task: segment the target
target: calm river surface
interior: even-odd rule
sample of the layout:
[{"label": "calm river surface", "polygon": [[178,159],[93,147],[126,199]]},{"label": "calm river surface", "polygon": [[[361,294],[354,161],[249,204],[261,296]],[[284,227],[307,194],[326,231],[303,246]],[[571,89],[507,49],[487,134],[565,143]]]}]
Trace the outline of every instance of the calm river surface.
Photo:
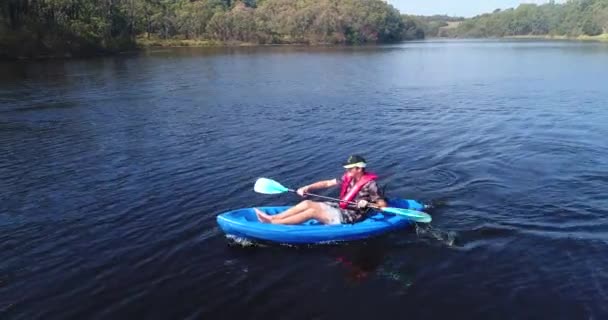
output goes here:
[{"label": "calm river surface", "polygon": [[[0,63],[0,319],[309,319],[605,319],[608,313],[608,44],[540,41],[424,41],[385,46],[324,48],[282,47],[159,50],[96,59]],[[342,174],[340,165],[350,153],[362,153],[387,185],[388,195],[421,200],[443,200],[448,202],[432,212],[433,224],[403,229],[372,240],[339,245],[293,247],[228,239],[217,227],[216,215],[232,209],[262,205],[291,205],[299,199],[292,194],[273,196],[256,194],[252,188],[256,177],[270,177],[292,188]]]}]

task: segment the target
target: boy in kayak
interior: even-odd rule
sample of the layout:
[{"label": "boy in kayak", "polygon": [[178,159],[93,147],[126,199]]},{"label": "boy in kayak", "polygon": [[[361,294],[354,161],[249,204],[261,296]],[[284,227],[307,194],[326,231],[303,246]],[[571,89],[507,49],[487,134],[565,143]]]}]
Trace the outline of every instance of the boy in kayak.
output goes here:
[{"label": "boy in kayak", "polygon": [[[315,219],[323,224],[339,224],[354,223],[363,220],[370,209],[368,205],[372,204],[377,207],[387,207],[386,202],[376,182],[377,176],[371,173],[366,172],[366,160],[357,154],[349,157],[344,166],[346,172],[342,177],[329,180],[324,180],[299,188],[296,193],[304,197],[308,191],[341,185],[340,203],[320,202],[305,200],[278,215],[271,216],[256,208],[254,209],[259,220],[264,223],[281,224],[299,224],[311,219]],[[353,201],[356,205],[348,203]]]}]

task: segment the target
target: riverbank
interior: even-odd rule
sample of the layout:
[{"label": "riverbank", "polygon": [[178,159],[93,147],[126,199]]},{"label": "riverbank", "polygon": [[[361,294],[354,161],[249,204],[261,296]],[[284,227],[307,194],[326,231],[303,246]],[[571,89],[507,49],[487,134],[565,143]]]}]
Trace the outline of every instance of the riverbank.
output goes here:
[{"label": "riverbank", "polygon": [[[152,37],[150,38],[143,36],[136,39],[136,47],[144,49],[158,47],[164,48],[177,47],[232,47],[255,46],[278,46],[276,45],[285,46],[335,46],[346,45],[342,43],[334,43],[318,41],[319,42],[303,41],[290,41],[288,38],[278,43],[264,43],[240,41],[233,40],[229,41],[225,41],[204,39],[196,39],[168,38],[164,39],[157,37]],[[390,43],[388,42],[380,42],[376,43],[360,44],[358,45],[379,44]]]},{"label": "riverbank", "polygon": [[173,38],[163,39],[156,37],[138,37],[136,40],[136,46],[139,48],[162,47],[213,47],[226,45],[223,42],[219,41],[203,39],[183,39]]}]

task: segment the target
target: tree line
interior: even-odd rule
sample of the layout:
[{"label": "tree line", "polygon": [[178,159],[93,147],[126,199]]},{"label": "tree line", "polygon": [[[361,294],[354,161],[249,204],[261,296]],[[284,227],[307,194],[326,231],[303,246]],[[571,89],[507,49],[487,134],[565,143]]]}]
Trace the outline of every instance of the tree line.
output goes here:
[{"label": "tree line", "polygon": [[3,0],[0,6],[0,57],[54,55],[89,55],[101,52],[112,52],[135,48],[137,38],[180,39],[201,39],[223,42],[235,41],[262,44],[348,44],[379,43],[424,38],[423,24],[415,18],[403,14],[383,0],[147,0]]},{"label": "tree line", "polygon": [[493,13],[485,14],[461,22],[457,27],[448,30],[448,36],[455,37],[497,37],[527,35],[546,35],[575,37],[584,35],[593,36],[608,32],[608,0],[571,0],[561,4],[553,1],[543,5],[529,4],[523,4],[514,9],[502,10],[497,9]]}]

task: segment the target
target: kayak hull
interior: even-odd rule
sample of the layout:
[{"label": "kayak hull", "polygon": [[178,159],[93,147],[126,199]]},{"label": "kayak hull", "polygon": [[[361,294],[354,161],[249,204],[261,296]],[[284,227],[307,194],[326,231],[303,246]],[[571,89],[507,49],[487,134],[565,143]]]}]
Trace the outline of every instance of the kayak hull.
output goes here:
[{"label": "kayak hull", "polygon": [[[242,238],[257,240],[263,240],[287,244],[308,244],[337,242],[358,240],[377,236],[409,225],[414,222],[406,217],[378,212],[373,213],[363,221],[353,224],[325,225],[313,219],[298,225],[276,225],[259,222],[252,208],[243,208],[223,213],[217,216],[217,223],[225,234]],[[402,208],[418,210],[423,210],[425,206],[415,200],[389,200],[389,207],[398,205]],[[291,207],[285,206],[272,206],[270,207],[257,207],[269,215],[276,215]]]}]

